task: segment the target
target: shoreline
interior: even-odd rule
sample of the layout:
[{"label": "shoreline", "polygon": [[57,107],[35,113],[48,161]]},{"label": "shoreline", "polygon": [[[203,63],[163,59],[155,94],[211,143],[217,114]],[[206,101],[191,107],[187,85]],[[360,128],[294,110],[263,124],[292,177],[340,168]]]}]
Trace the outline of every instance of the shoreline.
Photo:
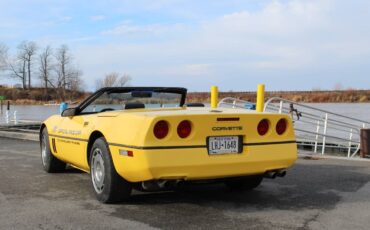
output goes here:
[{"label": "shoreline", "polygon": [[[265,91],[265,98],[279,97],[296,102],[305,103],[370,103],[370,90],[343,90],[339,91]],[[0,92],[0,95],[6,95],[6,99],[1,102],[5,108],[8,101],[13,105],[35,105],[56,106],[62,102],[59,98],[49,98],[48,100],[44,100],[30,97],[25,98],[17,96],[16,100],[9,92],[16,93],[17,89],[7,89],[7,94]],[[252,91],[238,92],[231,92],[219,92],[219,98],[232,97],[252,102],[255,102],[256,98],[256,92]],[[210,103],[210,92],[188,92],[187,97],[187,102],[195,102]],[[82,101],[92,93],[85,93],[79,92],[80,97],[72,97],[65,101],[71,104]]]}]

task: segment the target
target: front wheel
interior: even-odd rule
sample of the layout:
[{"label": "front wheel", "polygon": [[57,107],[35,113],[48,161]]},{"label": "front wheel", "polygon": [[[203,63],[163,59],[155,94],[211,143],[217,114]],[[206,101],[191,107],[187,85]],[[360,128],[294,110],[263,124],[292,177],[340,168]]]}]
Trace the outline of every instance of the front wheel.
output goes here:
[{"label": "front wheel", "polygon": [[259,186],[261,183],[263,179],[263,175],[252,175],[254,176],[250,176],[239,178],[233,178],[226,181],[225,182],[226,186],[233,190],[243,190],[241,191],[247,190],[251,190]]},{"label": "front wheel", "polygon": [[41,134],[40,143],[42,164],[45,171],[49,173],[52,173],[64,171],[66,167],[66,163],[63,162],[56,158],[52,153],[50,147],[49,139],[47,130],[48,129],[44,128]]},{"label": "front wheel", "polygon": [[94,143],[90,153],[90,171],[91,179],[94,191],[96,196],[98,200],[104,203],[114,203],[126,200],[131,196],[132,185],[118,174],[115,169],[109,149],[107,143],[104,138],[98,138]]}]

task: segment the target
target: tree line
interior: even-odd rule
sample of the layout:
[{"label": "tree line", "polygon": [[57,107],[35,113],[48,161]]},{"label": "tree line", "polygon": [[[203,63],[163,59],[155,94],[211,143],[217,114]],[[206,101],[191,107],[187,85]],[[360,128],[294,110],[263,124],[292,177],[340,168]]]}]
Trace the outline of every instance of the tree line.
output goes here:
[{"label": "tree line", "polygon": [[47,96],[50,89],[57,92],[58,96],[61,100],[65,100],[67,92],[78,92],[82,90],[83,85],[82,72],[74,62],[73,56],[68,46],[66,45],[62,45],[54,49],[50,46],[41,47],[33,41],[23,41],[16,47],[16,51],[12,54],[10,54],[8,46],[0,42],[0,68],[1,76],[17,79],[23,90],[30,90],[36,86],[35,82],[38,82],[38,88],[42,88],[45,96]]}]

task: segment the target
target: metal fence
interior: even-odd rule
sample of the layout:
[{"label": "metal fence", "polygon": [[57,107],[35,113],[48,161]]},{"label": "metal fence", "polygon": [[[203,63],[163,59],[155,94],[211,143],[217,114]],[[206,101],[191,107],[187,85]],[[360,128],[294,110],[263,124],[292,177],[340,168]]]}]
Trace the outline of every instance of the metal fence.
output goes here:
[{"label": "metal fence", "polygon": [[[360,129],[370,127],[370,122],[316,108],[311,106],[280,98],[275,97],[266,101],[264,111],[283,114],[288,114],[292,117],[298,146],[300,149],[304,149],[315,153],[326,154],[330,153],[341,156],[350,157],[356,156],[359,152],[360,148]],[[246,109],[250,108],[253,103],[235,98],[228,97],[223,99],[219,102],[219,106],[231,108],[242,108]]]},{"label": "metal fence", "polygon": [[321,109],[316,108],[311,106],[280,98],[275,97],[268,100],[265,104],[264,112],[270,112],[290,114],[293,120],[298,144],[302,149],[310,149],[314,152],[323,154],[328,153],[334,153],[348,157],[352,157],[359,153],[360,147],[360,132],[362,128],[370,127],[370,122],[368,121],[362,120]]},{"label": "metal fence", "polygon": [[237,108],[250,109],[255,107],[255,104],[251,102],[235,98],[231,97],[226,97],[222,99],[221,99],[219,103],[218,104],[219,108],[220,107]]},{"label": "metal fence", "polygon": [[15,125],[20,124],[40,122],[40,121],[31,120],[22,118],[27,117],[27,114],[22,114],[17,111],[14,111],[6,110],[2,112],[4,113],[0,113],[0,125]]}]

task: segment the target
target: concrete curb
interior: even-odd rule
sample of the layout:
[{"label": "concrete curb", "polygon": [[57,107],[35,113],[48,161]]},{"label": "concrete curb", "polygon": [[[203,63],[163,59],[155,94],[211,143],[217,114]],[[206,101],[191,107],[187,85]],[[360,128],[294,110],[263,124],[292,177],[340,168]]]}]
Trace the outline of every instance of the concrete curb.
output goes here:
[{"label": "concrete curb", "polygon": [[352,157],[353,158],[342,157],[326,155],[312,154],[302,153],[298,153],[298,157],[299,159],[310,160],[318,160],[333,159],[338,160],[355,161],[370,162],[370,159],[366,158]]},{"label": "concrete curb", "polygon": [[7,131],[0,131],[0,137],[10,138],[15,139],[27,140],[32,141],[39,141],[39,137],[37,133],[25,133],[21,132]]}]

